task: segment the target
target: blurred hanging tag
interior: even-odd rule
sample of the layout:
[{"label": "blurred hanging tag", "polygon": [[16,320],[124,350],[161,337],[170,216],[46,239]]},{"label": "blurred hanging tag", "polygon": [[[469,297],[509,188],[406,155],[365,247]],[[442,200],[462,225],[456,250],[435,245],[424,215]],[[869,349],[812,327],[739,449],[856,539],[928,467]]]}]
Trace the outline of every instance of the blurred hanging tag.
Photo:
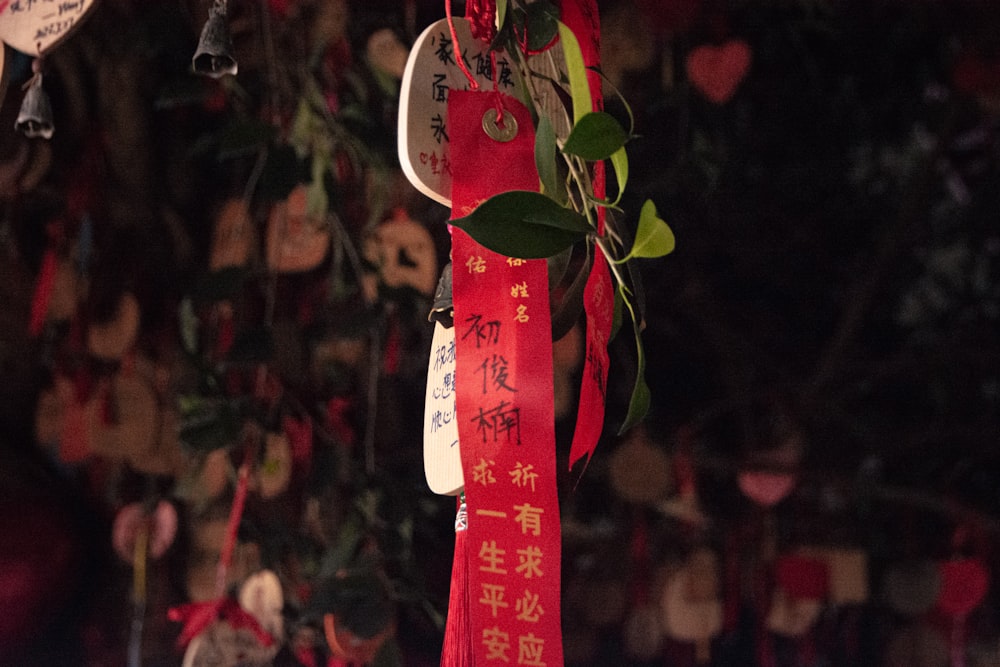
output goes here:
[{"label": "blurred hanging tag", "polygon": [[[89,439],[94,453],[112,460],[143,461],[155,448],[159,436],[160,410],[154,390],[148,381],[135,372],[118,371],[113,377],[107,394],[96,396],[88,403],[88,419]],[[110,420],[105,414],[111,414]]]},{"label": "blurred hanging tag", "polygon": [[95,4],[95,0],[0,0],[0,39],[15,49],[31,56],[37,56],[45,53],[71,33]]},{"label": "blurred hanging tag", "polygon": [[218,271],[230,267],[243,267],[248,263],[252,249],[256,243],[255,232],[246,201],[240,198],[231,198],[223,204],[216,216],[210,255],[210,271]]},{"label": "blurred hanging tag", "polygon": [[87,348],[89,353],[98,359],[110,361],[119,361],[131,349],[137,340],[141,319],[141,309],[138,301],[133,294],[126,292],[121,296],[116,310],[112,319],[102,322],[95,322],[90,324],[87,331]]},{"label": "blurred hanging tag", "polygon": [[663,629],[666,634],[677,641],[695,644],[696,663],[701,664],[709,662],[711,658],[710,652],[712,639],[721,633],[723,625],[723,606],[720,594],[720,579],[718,559],[715,553],[707,549],[700,549],[689,555],[686,563],[668,579],[663,591],[661,602]]},{"label": "blurred hanging tag", "polygon": [[[441,19],[425,29],[411,49],[402,80],[400,96],[398,134],[399,158],[404,173],[417,190],[445,206],[451,206],[452,171],[448,127],[447,101],[450,90],[470,90],[470,82],[457,63],[447,19]],[[463,60],[469,72],[482,89],[492,89],[492,63],[487,43],[472,37],[468,20],[456,17],[453,21]],[[513,94],[515,88],[510,64],[504,52],[496,52],[497,80],[499,92]]]},{"label": "blurred hanging tag", "polygon": [[458,428],[456,418],[455,372],[456,363],[454,327],[445,327],[439,322],[435,322],[428,369],[425,401],[423,458],[425,475],[428,485],[433,492],[442,495],[458,495],[464,486],[461,456],[458,441]]},{"label": "blurred hanging tag", "polygon": [[5,94],[8,81],[8,77],[6,71],[6,46],[0,42],[0,106],[2,104]]},{"label": "blurred hanging tag", "polygon": [[431,297],[437,284],[438,274],[436,251],[433,239],[425,226],[409,217],[405,209],[398,209],[392,217],[383,222],[366,238],[363,249],[364,259],[376,268],[376,272],[365,277],[371,284],[368,288],[373,301],[377,296],[375,292],[378,282],[391,289],[410,288]]},{"label": "blurred hanging tag", "polygon": [[286,200],[275,204],[270,213],[267,228],[267,265],[273,271],[280,273],[293,273],[309,271],[317,267],[326,257],[331,242],[331,230],[326,221],[311,217],[309,213],[308,200],[308,186],[301,184],[293,189]]},{"label": "blurred hanging tag", "polygon": [[183,659],[182,667],[270,667],[279,648],[277,642],[267,647],[247,628],[234,628],[228,621],[217,621],[200,634],[195,637],[188,646]]},{"label": "blurred hanging tag", "polygon": [[293,457],[291,446],[288,436],[283,433],[267,433],[265,440],[265,449],[263,463],[255,469],[254,476],[255,488],[261,497],[265,499],[272,499],[279,496],[289,488],[292,479]]},{"label": "blurred hanging tag", "polygon": [[263,630],[279,641],[284,637],[284,625],[282,613],[284,602],[281,584],[277,576],[273,571],[264,569],[250,576],[242,585],[239,592],[238,599],[241,607],[255,618]]}]

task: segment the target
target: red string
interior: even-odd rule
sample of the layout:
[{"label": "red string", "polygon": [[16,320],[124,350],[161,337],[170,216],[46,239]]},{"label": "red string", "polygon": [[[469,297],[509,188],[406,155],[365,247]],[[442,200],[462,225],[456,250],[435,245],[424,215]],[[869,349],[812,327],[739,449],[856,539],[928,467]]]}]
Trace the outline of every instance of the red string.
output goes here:
[{"label": "red string", "polygon": [[450,0],[445,0],[445,7],[447,20],[452,41],[453,53],[458,66],[468,80],[472,90],[479,90],[479,85],[465,64],[459,46],[459,42],[454,24]]},{"label": "red string", "polygon": [[248,451],[247,460],[240,467],[238,481],[227,527],[226,539],[221,552],[217,573],[216,588],[217,597],[222,598],[225,594],[227,574],[231,563],[239,526],[243,512],[248,488],[251,454]]},{"label": "red string", "polygon": [[501,127],[503,123],[503,111],[502,100],[499,88],[499,78],[497,64],[497,58],[496,51],[490,51],[491,63],[491,75],[493,86],[493,93],[495,97],[495,105],[497,114],[495,122]]},{"label": "red string", "polygon": [[168,609],[168,620],[185,624],[176,642],[182,648],[218,619],[225,619],[235,630],[248,629],[265,648],[274,644],[274,638],[262,628],[256,618],[244,609],[232,598],[222,598],[210,601],[188,603]]}]

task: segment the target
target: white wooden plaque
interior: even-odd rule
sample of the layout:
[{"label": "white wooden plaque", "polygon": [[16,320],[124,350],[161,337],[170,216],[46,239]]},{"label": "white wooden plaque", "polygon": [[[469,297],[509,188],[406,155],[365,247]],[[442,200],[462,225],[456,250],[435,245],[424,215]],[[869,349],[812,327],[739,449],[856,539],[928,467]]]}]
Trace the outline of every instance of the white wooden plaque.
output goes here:
[{"label": "white wooden plaque", "polygon": [[44,54],[69,34],[92,8],[96,0],[0,0],[0,40],[8,44],[15,49],[31,56],[39,56]]},{"label": "white wooden plaque", "polygon": [[439,322],[435,322],[428,369],[425,399],[423,456],[425,476],[432,492],[442,495],[458,495],[464,487],[464,479],[461,462],[457,421],[455,385],[456,352],[454,327],[446,328]]},{"label": "white wooden plaque", "polygon": [[[428,26],[417,39],[409,54],[401,85],[398,128],[398,153],[403,172],[418,191],[446,206],[451,207],[451,173],[447,116],[447,98],[449,90],[468,90],[472,86],[456,62],[456,54],[460,53],[470,73],[484,91],[493,91],[492,61],[486,43],[472,37],[467,19],[455,17],[453,21],[460,48],[455,49],[446,18]],[[506,54],[501,51],[496,53],[497,87],[501,93],[513,94],[515,87],[512,63]]]}]

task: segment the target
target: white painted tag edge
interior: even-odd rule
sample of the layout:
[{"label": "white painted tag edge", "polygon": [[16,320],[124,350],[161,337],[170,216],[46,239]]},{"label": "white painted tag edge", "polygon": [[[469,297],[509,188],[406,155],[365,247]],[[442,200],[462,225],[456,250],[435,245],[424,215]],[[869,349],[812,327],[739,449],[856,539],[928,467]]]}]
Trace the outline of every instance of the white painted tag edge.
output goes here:
[{"label": "white painted tag edge", "polygon": [[[440,30],[440,25],[443,20],[446,24],[447,19],[442,19],[427,26],[414,43],[408,56],[401,83],[400,91],[397,130],[397,148],[399,161],[404,174],[410,182],[418,191],[435,201],[449,208],[451,207],[451,198],[440,194],[425,185],[416,172],[412,164],[407,147],[409,138],[408,131],[410,90],[420,48],[433,31]],[[454,21],[464,21],[465,19],[455,17]]]}]

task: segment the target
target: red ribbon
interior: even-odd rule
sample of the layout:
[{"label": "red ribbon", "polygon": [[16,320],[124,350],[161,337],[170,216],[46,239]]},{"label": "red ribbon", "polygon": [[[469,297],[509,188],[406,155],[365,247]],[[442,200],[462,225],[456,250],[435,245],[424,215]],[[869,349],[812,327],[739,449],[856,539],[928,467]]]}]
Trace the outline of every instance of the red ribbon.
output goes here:
[{"label": "red ribbon", "polygon": [[[569,459],[570,468],[582,458],[592,456],[602,433],[605,413],[606,390],[609,362],[607,347],[610,340],[613,319],[614,295],[610,272],[603,254],[597,252],[584,292],[584,301],[587,337],[577,419]],[[585,65],[589,68],[597,68],[600,64],[600,24],[596,0],[562,0],[561,5],[561,21],[574,32],[580,45]],[[594,69],[588,69],[587,75],[595,112],[602,108],[601,77]],[[593,182],[595,196],[602,199],[606,196],[604,163],[600,162],[595,165]],[[603,209],[598,209],[598,231],[603,233],[605,216]]]},{"label": "red ribbon", "polygon": [[245,629],[250,631],[264,647],[268,647],[274,643],[273,637],[261,627],[256,618],[241,607],[237,601],[228,597],[209,601],[188,603],[168,609],[168,617],[171,621],[183,623],[183,628],[177,642],[179,647],[184,648],[196,637],[217,620],[226,620],[235,630]]},{"label": "red ribbon", "polygon": [[249,481],[250,465],[252,458],[252,447],[247,454],[247,460],[240,466],[237,486],[227,525],[226,537],[221,551],[217,574],[216,587],[217,598],[209,601],[189,603],[168,609],[168,619],[185,624],[178,639],[178,645],[182,648],[214,622],[220,619],[225,620],[236,629],[249,629],[264,646],[270,646],[273,642],[271,635],[262,629],[256,619],[242,608],[236,601],[225,595],[226,580],[236,543],[238,528],[243,514]]},{"label": "red ribbon", "polygon": [[[502,662],[551,667],[563,665],[560,617],[561,538],[556,480],[551,329],[546,261],[511,259],[482,247],[457,227],[452,238],[454,316],[456,339],[456,409],[468,515],[467,541],[470,642],[477,666]],[[450,149],[454,178],[452,189],[453,217],[463,217],[491,195],[512,190],[537,190],[539,181],[535,167],[533,123],[528,109],[513,98],[497,94],[452,90],[448,102]],[[498,99],[517,122],[518,134],[509,142],[493,141],[482,130],[482,117],[495,111]]]}]

